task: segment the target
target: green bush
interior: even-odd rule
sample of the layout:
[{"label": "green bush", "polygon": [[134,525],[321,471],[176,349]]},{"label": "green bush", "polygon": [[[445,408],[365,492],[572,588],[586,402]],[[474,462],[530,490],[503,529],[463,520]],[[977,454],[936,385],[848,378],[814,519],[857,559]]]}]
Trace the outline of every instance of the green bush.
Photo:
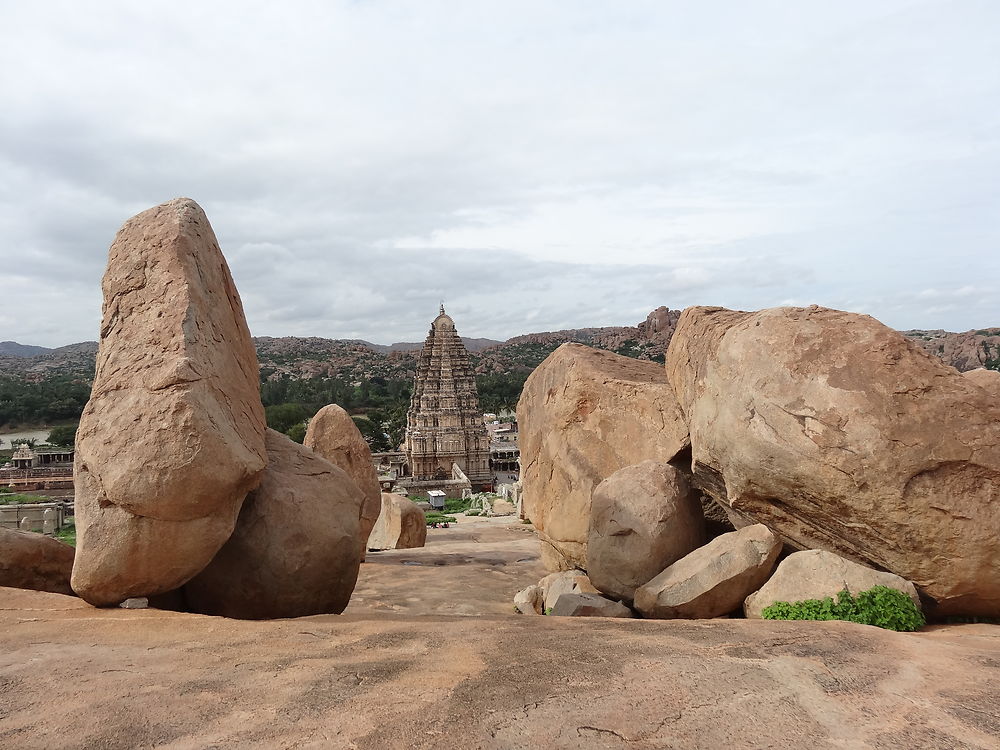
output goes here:
[{"label": "green bush", "polygon": [[456,523],[457,519],[453,516],[444,514],[436,511],[427,511],[425,514],[426,523],[429,525],[433,523]]},{"label": "green bush", "polygon": [[762,618],[774,620],[841,620],[870,625],[898,631],[915,631],[925,624],[924,616],[908,595],[885,586],[876,586],[853,597],[847,589],[839,592],[836,603],[831,597],[795,602],[776,602],[762,610]]}]

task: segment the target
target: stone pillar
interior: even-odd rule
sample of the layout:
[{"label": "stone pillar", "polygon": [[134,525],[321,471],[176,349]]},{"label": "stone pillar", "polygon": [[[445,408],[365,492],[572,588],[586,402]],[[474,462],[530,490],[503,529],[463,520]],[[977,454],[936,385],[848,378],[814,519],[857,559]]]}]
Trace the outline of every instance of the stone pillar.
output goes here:
[{"label": "stone pillar", "polygon": [[53,508],[47,508],[43,513],[43,533],[46,535],[54,535],[56,531],[56,514]]}]

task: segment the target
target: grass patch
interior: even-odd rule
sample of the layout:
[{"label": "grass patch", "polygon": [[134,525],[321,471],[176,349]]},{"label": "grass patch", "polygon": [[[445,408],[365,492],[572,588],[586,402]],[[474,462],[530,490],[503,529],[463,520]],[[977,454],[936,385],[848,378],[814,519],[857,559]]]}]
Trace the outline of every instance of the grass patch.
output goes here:
[{"label": "grass patch", "polygon": [[427,511],[425,515],[427,525],[434,523],[456,523],[457,519],[453,516],[444,514],[436,511]]},{"label": "grass patch", "polygon": [[55,502],[52,498],[37,496],[28,494],[4,493],[0,495],[0,505],[33,504]]},{"label": "grass patch", "polygon": [[55,533],[55,538],[63,542],[75,547],[76,543],[76,531],[74,523],[68,523]]},{"label": "grass patch", "polygon": [[897,631],[914,631],[924,626],[926,619],[908,595],[885,586],[876,586],[871,589],[861,592],[854,598],[847,589],[839,592],[836,603],[831,597],[795,602],[775,602],[762,611],[762,618],[774,620],[841,620],[870,625]]}]

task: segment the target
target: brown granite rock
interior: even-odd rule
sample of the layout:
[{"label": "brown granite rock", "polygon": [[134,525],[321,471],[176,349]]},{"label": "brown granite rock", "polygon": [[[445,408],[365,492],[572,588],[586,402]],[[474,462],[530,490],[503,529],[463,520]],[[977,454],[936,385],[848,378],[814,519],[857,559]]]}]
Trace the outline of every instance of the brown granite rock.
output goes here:
[{"label": "brown granite rock", "polygon": [[360,510],[359,537],[359,546],[361,550],[361,560],[365,559],[368,537],[381,510],[381,489],[369,446],[357,426],[344,409],[334,403],[324,407],[310,420],[304,440],[304,445],[346,472],[362,492],[364,500]]},{"label": "brown granite rock", "polygon": [[424,546],[427,534],[426,519],[424,513],[409,499],[400,495],[389,493],[381,493],[381,510],[367,542],[368,550],[384,550],[418,548]]},{"label": "brown granite rock", "polygon": [[995,397],[1000,396],[1000,371],[977,368],[963,373],[964,377],[971,382],[988,391]]},{"label": "brown granite rock", "polygon": [[537,585],[530,585],[516,594],[514,598],[514,608],[519,614],[536,615],[544,614],[544,593],[541,587]]},{"label": "brown granite rock", "polygon": [[600,594],[590,581],[586,573],[577,569],[572,569],[549,574],[542,578],[538,584],[542,594],[543,611],[547,612],[554,607],[555,603],[561,595],[569,593],[577,593]]},{"label": "brown granite rock", "polygon": [[739,608],[748,595],[760,587],[772,572],[782,545],[777,536],[761,523],[719,536],[681,559],[635,591],[634,607],[646,618],[670,619],[675,618],[702,619],[723,616]]},{"label": "brown granite rock", "polygon": [[1000,615],[1000,448],[1000,406],[990,393],[871,317],[813,307],[772,309],[750,314],[712,308],[690,308],[683,313],[667,356],[667,369],[691,431],[694,482],[745,521],[765,523],[797,549],[826,549],[872,567],[888,570],[910,581],[937,604],[935,614]]},{"label": "brown granite rock", "polygon": [[613,601],[598,594],[586,593],[567,593],[559,596],[549,614],[556,616],[591,617],[631,618],[635,615],[627,606],[617,601]]},{"label": "brown granite rock", "polygon": [[538,531],[546,567],[551,570],[587,567],[586,551],[590,520],[591,497],[597,485],[619,469],[649,459],[666,463],[688,445],[687,430],[662,366],[575,344],[563,344],[536,369],[526,381],[517,409],[523,488],[523,511]]},{"label": "brown granite rock", "polygon": [[358,576],[360,553],[357,542],[360,508],[364,497],[347,473],[281,433],[268,429],[266,435],[268,465],[261,483],[245,500],[233,535],[206,568],[183,587],[185,608],[193,612],[245,619],[267,619],[341,612],[347,606]]},{"label": "brown granite rock", "polygon": [[907,594],[920,609],[921,603],[913,584],[894,574],[875,570],[848,560],[826,550],[809,550],[793,553],[780,563],[768,581],[758,590],[746,598],[744,608],[745,617],[760,619],[763,609],[776,602],[793,602],[830,597],[835,600],[840,592],[846,588],[853,596],[877,586],[885,586]]},{"label": "brown granite rock", "polygon": [[4,528],[0,527],[0,586],[35,590],[62,594],[73,595],[70,580],[74,556],[74,548],[60,541],[37,533]]},{"label": "brown granite rock", "polygon": [[617,471],[598,485],[593,494],[587,552],[589,578],[596,588],[610,597],[631,603],[635,589],[705,542],[704,520],[698,494],[692,489],[683,473],[668,464],[650,460]]},{"label": "brown granite rock", "polygon": [[136,215],[125,223],[112,244],[103,281],[104,305],[94,385],[77,433],[74,471],[78,541],[72,584],[78,594],[94,605],[113,605],[133,596],[146,596],[174,589],[202,570],[231,535],[245,495],[258,484],[265,464],[263,408],[260,403],[257,360],[237,291],[204,211],[190,199],[177,199]]}]

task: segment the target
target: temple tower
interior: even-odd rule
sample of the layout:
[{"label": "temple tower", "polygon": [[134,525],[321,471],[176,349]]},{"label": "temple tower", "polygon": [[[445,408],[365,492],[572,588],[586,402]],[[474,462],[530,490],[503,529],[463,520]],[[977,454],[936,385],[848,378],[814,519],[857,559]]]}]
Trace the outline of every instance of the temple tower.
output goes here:
[{"label": "temple tower", "polygon": [[463,471],[474,489],[482,488],[493,481],[489,465],[489,443],[478,399],[474,375],[466,349],[456,331],[454,321],[446,314],[442,303],[439,315],[434,319],[420,355],[407,420],[405,450],[413,479],[419,481],[451,479],[453,463]]}]

